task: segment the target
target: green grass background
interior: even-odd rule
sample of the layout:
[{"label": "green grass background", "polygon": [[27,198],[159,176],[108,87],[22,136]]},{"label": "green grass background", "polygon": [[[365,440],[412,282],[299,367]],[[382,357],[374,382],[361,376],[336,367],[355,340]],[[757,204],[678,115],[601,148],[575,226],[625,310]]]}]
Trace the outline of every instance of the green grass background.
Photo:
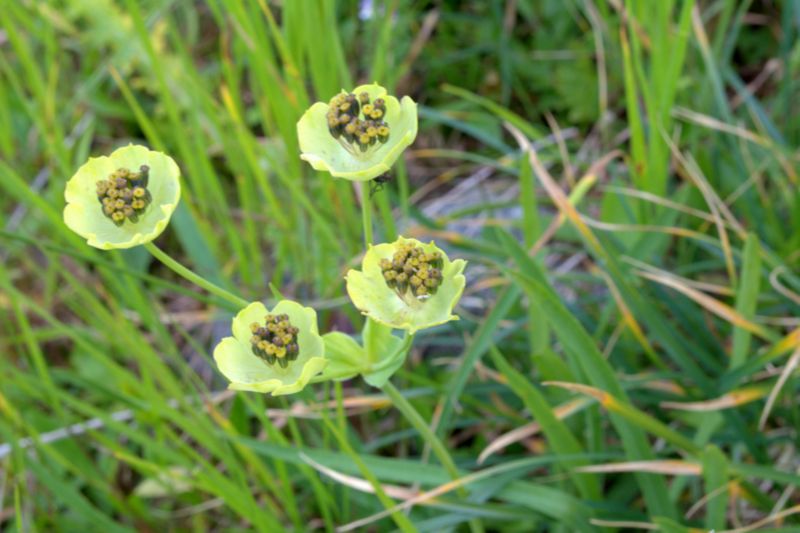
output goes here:
[{"label": "green grass background", "polygon": [[[512,531],[731,530],[797,531],[800,526],[800,415],[796,369],[800,354],[800,50],[799,0],[603,0],[377,1],[0,0],[0,527],[9,531],[333,531],[347,525],[371,531],[461,531]],[[204,277],[249,300],[270,300],[269,284],[318,310],[321,330],[360,331],[362,319],[344,296],[343,274],[358,263],[363,246],[357,194],[351,183],[312,171],[298,156],[295,122],[310,103],[370,80],[419,102],[421,132],[385,189],[375,195],[376,240],[392,240],[397,234],[435,240],[453,256],[469,259],[467,291],[457,311],[462,320],[420,334],[394,385],[444,442],[463,477],[456,486],[420,435],[381,392],[358,380],[318,385],[284,399],[228,392],[209,355],[236,310],[178,278],[141,249],[101,252],[90,248],[61,221],[65,182],[86,159],[134,141],[169,153],[183,169],[183,201],[158,244]],[[516,430],[493,454],[481,452]]]}]

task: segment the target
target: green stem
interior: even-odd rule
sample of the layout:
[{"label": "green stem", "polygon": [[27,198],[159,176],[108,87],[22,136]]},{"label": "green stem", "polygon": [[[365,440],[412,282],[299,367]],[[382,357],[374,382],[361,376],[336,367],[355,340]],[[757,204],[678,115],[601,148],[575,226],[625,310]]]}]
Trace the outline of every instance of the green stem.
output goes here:
[{"label": "green stem", "polygon": [[408,421],[423,437],[429,444],[452,479],[457,479],[461,477],[456,466],[445,447],[422,417],[396,387],[389,380],[382,388],[392,401],[394,405],[405,417]]},{"label": "green stem", "polygon": [[209,292],[233,304],[239,308],[245,307],[250,303],[245,300],[210,282],[187,268],[159,248],[151,242],[149,242],[143,245],[152,255],[166,266],[182,277]]},{"label": "green stem", "polygon": [[[336,403],[336,416],[339,429],[342,435],[348,435],[348,425],[345,410],[343,403],[344,403],[342,382],[336,381],[334,384]],[[340,507],[343,512],[343,516],[348,516],[350,509],[350,491],[348,487],[343,487],[340,503]]]},{"label": "green stem", "polygon": [[[376,496],[386,510],[390,510],[395,507],[395,503],[385,492],[383,486],[380,481],[362,459],[359,453],[355,451],[349,443],[345,434],[342,434],[338,428],[330,421],[323,409],[323,421],[338,443],[343,452],[350,457],[351,461],[353,462],[373,488]],[[417,530],[407,516],[403,512],[395,511],[389,514],[403,533],[413,533]]]},{"label": "green stem", "polygon": [[361,184],[361,199],[362,221],[363,231],[366,249],[373,244],[373,240],[371,214],[370,185],[370,181],[363,181]]},{"label": "green stem", "polygon": [[[382,389],[392,401],[394,406],[400,411],[411,425],[420,433],[449,475],[454,480],[459,480],[461,476],[452,458],[444,445],[431,428],[397,388],[388,380]],[[474,519],[470,521],[471,530],[474,532],[484,531],[478,520]],[[462,486],[457,490],[460,496],[465,497],[467,494]]]}]

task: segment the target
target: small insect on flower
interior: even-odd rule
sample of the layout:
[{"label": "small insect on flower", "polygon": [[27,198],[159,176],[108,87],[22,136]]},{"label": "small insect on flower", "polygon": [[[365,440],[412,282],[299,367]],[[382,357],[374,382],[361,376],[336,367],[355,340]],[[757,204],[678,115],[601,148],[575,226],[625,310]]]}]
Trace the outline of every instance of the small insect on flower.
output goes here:
[{"label": "small insect on flower", "polygon": [[374,197],[374,194],[383,190],[384,186],[392,180],[392,176],[390,172],[387,172],[382,174],[371,180],[370,193],[370,198]]},{"label": "small insect on flower", "polygon": [[417,240],[400,237],[397,241],[370,247],[363,259],[361,271],[351,270],[346,275],[347,292],[356,307],[365,315],[378,322],[396,329],[403,329],[412,334],[419,330],[441,324],[459,318],[451,313],[462,294],[465,284],[464,270],[466,262],[460,259],[450,261],[446,254],[432,242],[425,244]]},{"label": "small insect on flower", "polygon": [[67,183],[65,192],[66,206],[64,210],[64,221],[68,227],[86,239],[88,244],[101,249],[128,248],[152,241],[164,230],[180,199],[180,172],[175,162],[163,153],[152,151],[142,146],[130,145],[116,150],[109,156],[90,158]]},{"label": "small insect on flower", "polygon": [[332,176],[357,181],[368,181],[388,171],[400,155],[415,139],[417,132],[417,106],[410,97],[405,96],[400,100],[387,94],[383,87],[373,84],[358,87],[351,92],[342,92],[332,97],[328,103],[317,102],[303,115],[297,125],[298,137],[301,150],[301,158],[307,161],[317,170],[328,171]]},{"label": "small insect on flower", "polygon": [[314,376],[320,373],[327,366],[324,344],[318,331],[316,314],[314,310],[289,300],[282,300],[269,312],[261,302],[251,303],[237,314],[232,323],[232,337],[225,337],[214,350],[214,357],[219,369],[231,383],[228,388],[281,395],[301,391]]}]

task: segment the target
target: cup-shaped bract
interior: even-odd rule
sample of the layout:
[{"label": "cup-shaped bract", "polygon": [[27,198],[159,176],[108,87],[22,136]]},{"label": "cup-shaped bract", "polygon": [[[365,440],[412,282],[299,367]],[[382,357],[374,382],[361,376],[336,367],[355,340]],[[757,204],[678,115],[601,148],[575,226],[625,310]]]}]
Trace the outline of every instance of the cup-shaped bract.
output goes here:
[{"label": "cup-shaped bract", "polygon": [[[253,302],[239,312],[232,321],[232,336],[223,338],[214,350],[214,358],[220,371],[230,382],[229,389],[269,393],[276,396],[295,393],[303,389],[311,379],[322,371],[327,363],[324,344],[318,331],[316,311],[291,300],[281,300],[270,312],[262,302]],[[258,337],[260,331],[269,328],[279,331],[280,323],[287,324],[291,334],[287,338],[287,344],[280,343],[284,351],[283,355],[273,356],[267,355],[256,346],[260,341]],[[296,345],[294,353],[286,354],[285,349],[290,347],[289,342]],[[268,346],[270,352],[275,346]]]},{"label": "cup-shaped bract", "polygon": [[426,244],[414,239],[400,237],[397,241],[370,246],[363,259],[361,270],[350,270],[346,276],[346,286],[349,297],[361,313],[380,323],[392,328],[405,330],[412,334],[419,330],[439,325],[459,318],[451,313],[465,288],[465,278],[463,274],[466,262],[460,259],[450,261],[446,254],[432,242]]},{"label": "cup-shaped bract", "polygon": [[[314,169],[329,172],[332,176],[355,181],[369,181],[387,172],[402,153],[416,138],[418,126],[417,107],[415,102],[406,95],[400,100],[388,94],[386,89],[376,84],[358,86],[350,93],[343,92],[338,95],[347,111],[339,111],[332,101],[328,103],[316,102],[303,115],[297,125],[298,136],[302,159],[308,161]],[[331,126],[331,118],[342,119],[340,124]],[[359,138],[363,136],[366,141],[360,145]],[[351,132],[345,131],[352,121]],[[364,111],[368,105],[372,115]],[[359,98],[370,103],[359,103]],[[344,102],[345,96],[353,101]],[[373,108],[376,101],[380,103]]]},{"label": "cup-shaped bract", "polygon": [[69,228],[86,239],[89,245],[101,249],[128,248],[150,242],[164,231],[180,199],[180,171],[174,160],[165,154],[137,145],[129,145],[116,150],[108,156],[92,158],[78,169],[66,185],[65,194],[66,205],[63,214],[64,221]]}]

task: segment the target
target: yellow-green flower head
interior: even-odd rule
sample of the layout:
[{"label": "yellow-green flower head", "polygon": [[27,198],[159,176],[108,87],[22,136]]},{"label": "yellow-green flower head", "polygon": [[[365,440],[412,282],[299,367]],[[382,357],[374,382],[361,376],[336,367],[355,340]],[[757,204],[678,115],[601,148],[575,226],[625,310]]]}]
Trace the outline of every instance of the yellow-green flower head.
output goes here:
[{"label": "yellow-green flower head", "polygon": [[232,337],[225,337],[216,347],[213,355],[219,369],[230,382],[229,388],[280,395],[291,394],[302,390],[312,378],[323,370],[327,363],[323,341],[318,332],[317,318],[314,310],[289,300],[282,300],[269,312],[261,302],[253,302],[239,312],[232,321]]},{"label": "yellow-green flower head", "polygon": [[65,193],[66,204],[63,216],[67,226],[86,239],[89,245],[101,249],[128,248],[152,241],[164,230],[180,199],[179,169],[174,160],[160,152],[152,151],[142,146],[130,145],[116,150],[109,156],[90,158],[67,183]]},{"label": "yellow-green flower head", "polygon": [[365,315],[380,323],[393,328],[406,330],[410,333],[458,319],[452,312],[463,291],[465,284],[464,270],[466,262],[460,259],[451,262],[445,253],[432,242],[425,244],[417,240],[400,237],[396,242],[371,246],[364,256],[361,271],[350,270],[346,277],[347,292],[356,307]]},{"label": "yellow-green flower head", "polygon": [[304,113],[297,125],[301,158],[309,162],[314,169],[329,172],[332,176],[357,181],[367,181],[387,172],[401,154],[416,138],[418,126],[416,103],[406,95],[399,101],[393,96],[387,94],[386,89],[376,84],[357,86],[350,94],[343,91],[335,96],[327,103],[317,102]]}]

